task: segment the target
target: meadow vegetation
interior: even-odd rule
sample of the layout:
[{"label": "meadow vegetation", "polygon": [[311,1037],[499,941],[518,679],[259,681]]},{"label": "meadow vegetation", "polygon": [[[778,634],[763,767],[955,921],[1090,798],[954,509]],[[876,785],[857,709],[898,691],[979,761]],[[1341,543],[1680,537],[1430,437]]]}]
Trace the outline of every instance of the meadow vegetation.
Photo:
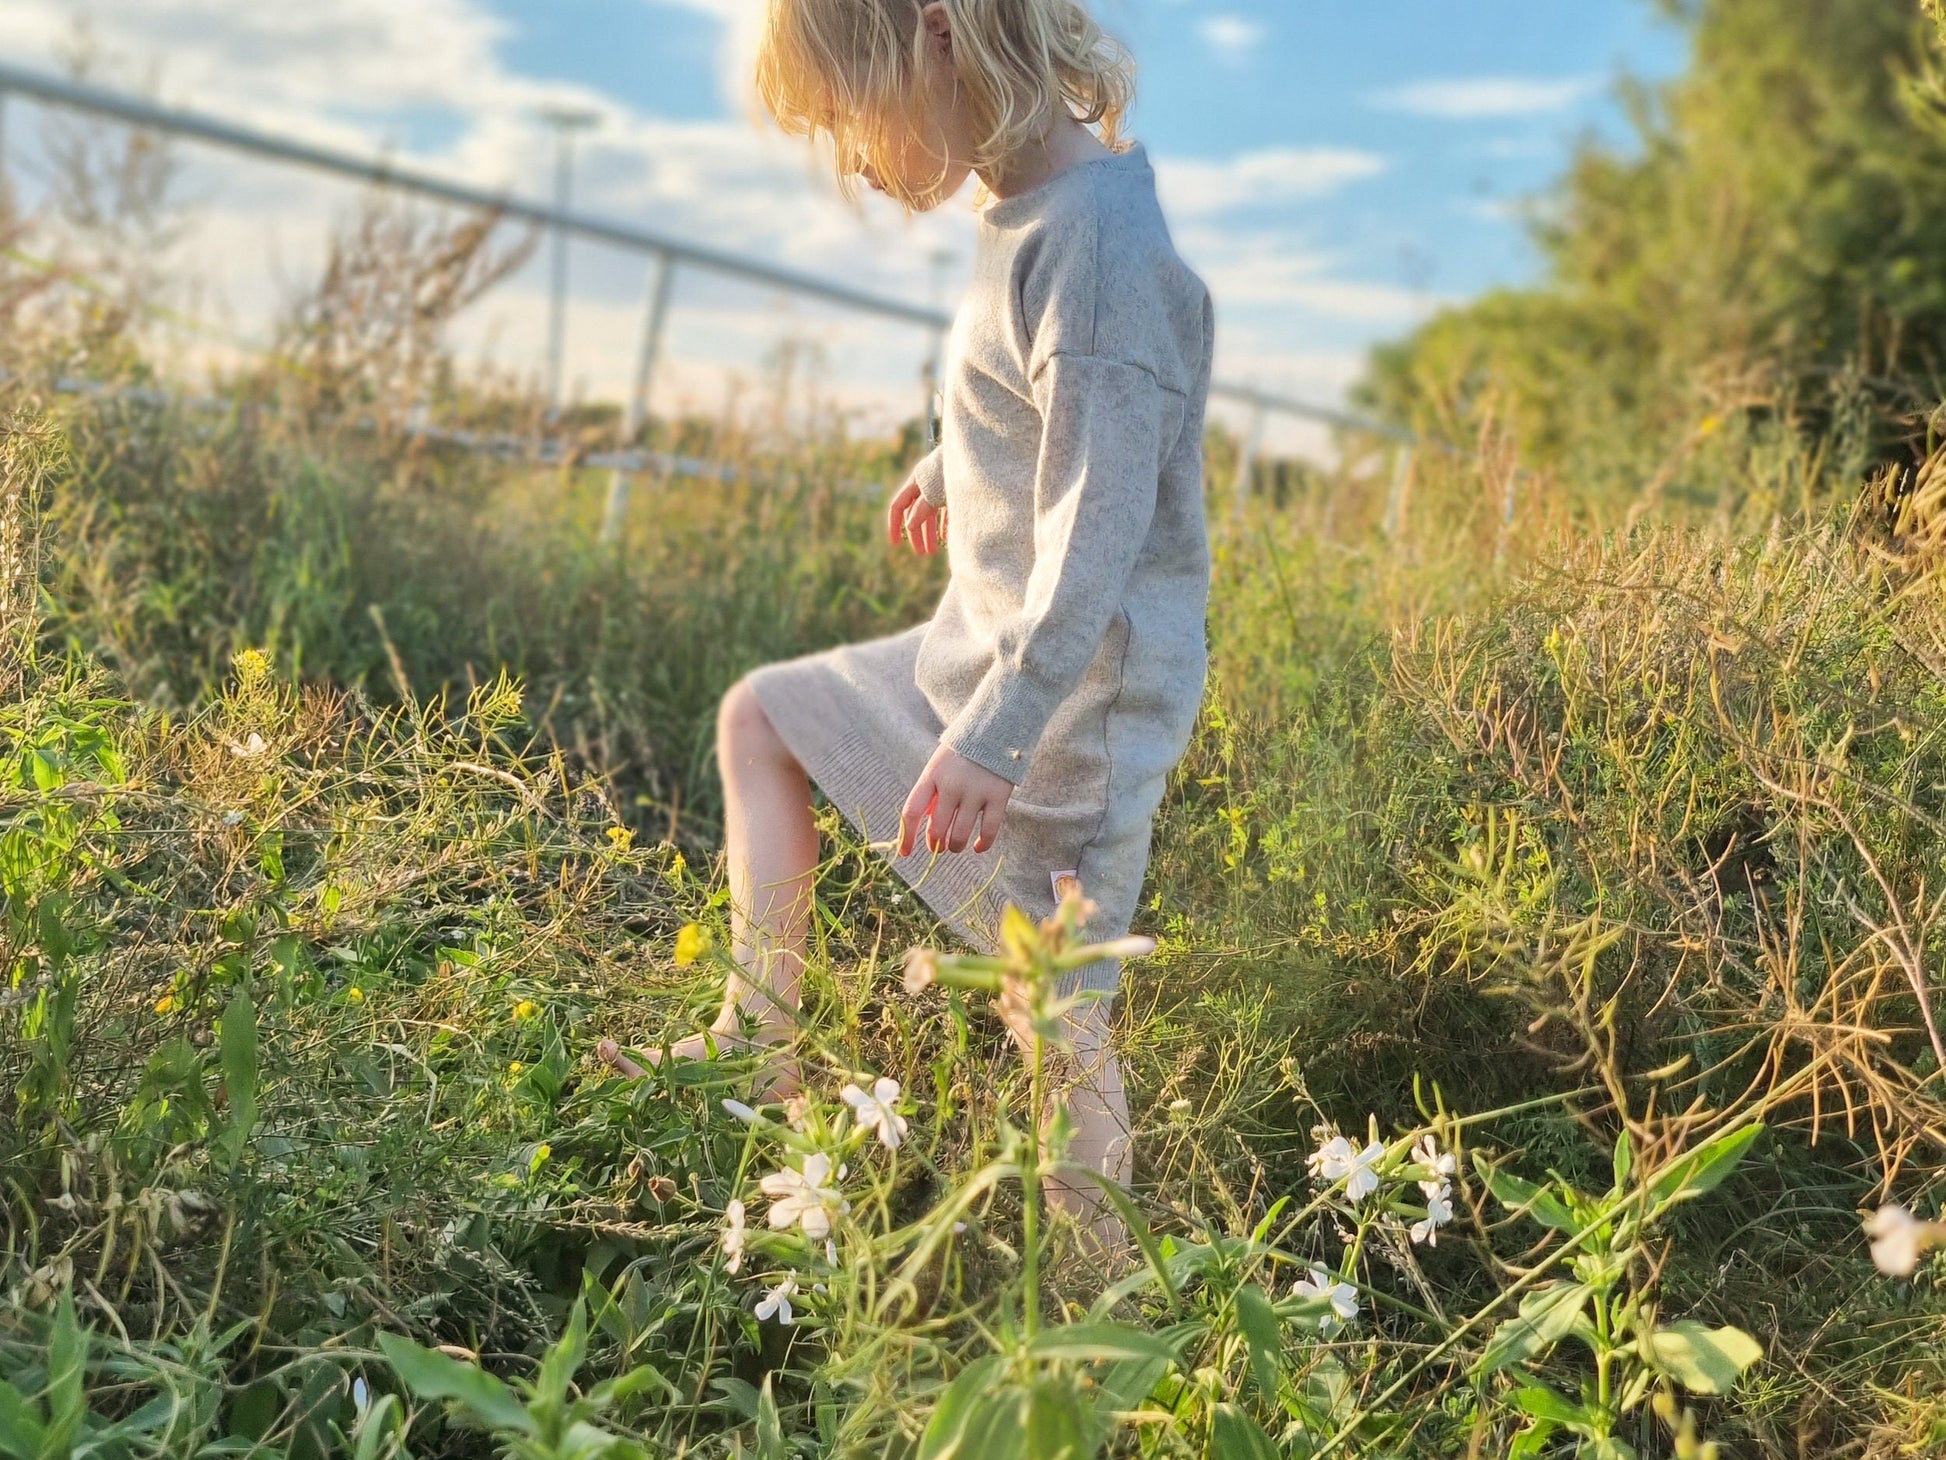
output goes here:
[{"label": "meadow vegetation", "polygon": [[[1882,198],[1829,161],[1847,147],[1923,194],[1926,43],[1893,0],[1834,2],[1856,25],[1755,24],[1744,0],[1697,6],[1698,58],[1639,157],[1585,156],[1553,226],[1557,259],[1629,256],[1749,323],[1647,304],[1615,333],[1647,353],[1540,368],[1648,275],[1596,269],[1440,319],[1374,370],[1373,399],[1436,439],[1405,470],[1352,440],[1338,468],[1270,477],[1236,520],[1216,509],[1211,686],[1195,740],[1165,803],[1118,1028],[1138,1129],[1125,1249],[1104,1250],[1048,1208],[1062,1143],[1031,1135],[1064,1079],[1055,980],[1090,951],[1076,905],[984,960],[962,953],[828,810],[796,1103],[753,1107],[753,1070],[731,1057],[621,1081],[591,1057],[606,1033],[652,1049],[712,1004],[726,941],[709,742],[715,698],[750,666],[923,616],[941,569],[883,551],[878,504],[910,446],[744,418],[654,422],[655,441],[738,464],[736,480],[645,483],[622,550],[595,540],[606,478],[452,453],[413,438],[387,400],[480,428],[519,424],[530,398],[454,370],[425,326],[345,329],[346,313],[454,309],[501,266],[488,231],[353,222],[334,277],[294,315],[283,366],[222,381],[222,410],[51,388],[80,369],[109,387],[150,383],[139,300],[20,270],[0,278],[8,352],[0,395],[0,1038],[0,1453],[10,1456],[1063,1456],[1884,1456],[1946,1453],[1946,1308],[1929,1225],[1882,1217],[1876,1266],[1860,1220],[1887,1203],[1937,1213],[1946,1073],[1935,973],[1946,950],[1946,492],[1921,304],[1946,278],[1923,247],[1880,258]],[[1706,261],[1614,241],[1761,196],[1718,122],[1756,139],[1789,45],[1838,53],[1762,172],[1823,220],[1758,298],[1713,288]],[[1903,311],[1898,355],[1832,328]],[[1762,399],[1709,392],[1762,366]]]}]

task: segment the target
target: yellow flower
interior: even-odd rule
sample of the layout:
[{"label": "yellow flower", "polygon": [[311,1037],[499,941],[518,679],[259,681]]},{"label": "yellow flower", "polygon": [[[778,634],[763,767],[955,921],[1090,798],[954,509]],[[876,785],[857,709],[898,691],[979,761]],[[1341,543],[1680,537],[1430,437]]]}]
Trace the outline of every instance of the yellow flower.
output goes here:
[{"label": "yellow flower", "polygon": [[669,870],[672,878],[680,878],[686,870],[686,860],[682,853],[678,850],[671,861]]},{"label": "yellow flower", "polygon": [[1715,434],[1723,426],[1723,419],[1718,415],[1713,413],[1704,417],[1698,425],[1697,432],[1699,437],[1706,438]]},{"label": "yellow flower", "polygon": [[508,1070],[509,1074],[516,1077],[522,1074],[525,1068],[523,1063],[517,1059],[509,1063]]},{"label": "yellow flower", "polygon": [[247,648],[240,651],[234,656],[233,665],[241,687],[248,688],[264,680],[270,673],[271,665],[269,657],[261,650],[254,648]]},{"label": "yellow flower", "polygon": [[633,830],[624,826],[616,825],[608,828],[606,834],[611,844],[616,851],[627,851],[632,844],[634,836]]},{"label": "yellow flower", "polygon": [[155,1002],[154,1009],[158,1015],[168,1015],[176,1009],[178,1002],[174,994],[167,994]]},{"label": "yellow flower", "polygon": [[364,1001],[365,995],[362,989],[354,985],[347,989],[346,997],[351,1003],[358,1004]]},{"label": "yellow flower", "polygon": [[676,937],[674,955],[678,967],[687,967],[708,951],[711,941],[709,933],[697,924],[691,923],[682,928]]},{"label": "yellow flower", "polygon": [[534,1001],[527,999],[522,999],[514,1006],[513,1015],[516,1020],[525,1020],[533,1018],[540,1012],[540,1008]]}]

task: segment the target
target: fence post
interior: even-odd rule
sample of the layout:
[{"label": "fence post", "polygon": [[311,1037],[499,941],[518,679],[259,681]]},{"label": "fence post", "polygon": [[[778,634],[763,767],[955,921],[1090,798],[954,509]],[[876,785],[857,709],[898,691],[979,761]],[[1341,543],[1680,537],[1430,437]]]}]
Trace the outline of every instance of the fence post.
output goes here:
[{"label": "fence post", "polygon": [[[630,448],[648,417],[648,406],[668,311],[675,267],[674,257],[665,252],[657,254],[648,292],[643,331],[635,373],[625,413],[623,434],[624,446]],[[621,539],[632,490],[632,472],[617,467],[612,474],[601,532],[601,542],[612,543]]]},{"label": "fence post", "polygon": [[1266,425],[1267,409],[1263,400],[1253,400],[1250,423],[1238,460],[1233,488],[1232,520],[1241,520],[1252,485],[1257,460],[1261,452]]},{"label": "fence post", "polygon": [[1403,530],[1407,491],[1414,462],[1414,450],[1408,446],[1400,446],[1394,452],[1392,473],[1383,522],[1383,534],[1388,540],[1396,541]]}]

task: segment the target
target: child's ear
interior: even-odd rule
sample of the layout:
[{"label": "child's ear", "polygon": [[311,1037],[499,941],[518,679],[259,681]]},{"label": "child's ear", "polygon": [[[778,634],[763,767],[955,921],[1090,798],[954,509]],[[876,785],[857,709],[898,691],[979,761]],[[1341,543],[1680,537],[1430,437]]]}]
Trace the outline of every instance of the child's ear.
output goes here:
[{"label": "child's ear", "polygon": [[951,19],[943,0],[930,0],[922,7],[921,18],[928,37],[942,54],[950,56],[952,51],[952,30]]}]

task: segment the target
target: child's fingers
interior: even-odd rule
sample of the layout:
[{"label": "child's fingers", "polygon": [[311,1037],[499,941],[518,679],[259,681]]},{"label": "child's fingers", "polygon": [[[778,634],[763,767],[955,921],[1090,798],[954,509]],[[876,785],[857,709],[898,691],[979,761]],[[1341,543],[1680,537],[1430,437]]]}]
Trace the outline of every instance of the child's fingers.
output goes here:
[{"label": "child's fingers", "polygon": [[979,834],[973,844],[973,850],[977,853],[983,853],[995,845],[1004,817],[1004,803],[988,802],[981,807]]},{"label": "child's fingers", "polygon": [[891,545],[898,546],[906,530],[906,518],[914,500],[920,497],[916,483],[908,482],[895,493],[889,505],[887,517],[888,538]]},{"label": "child's fingers", "polygon": [[929,777],[922,777],[912,790],[902,810],[899,848],[900,856],[911,853],[919,824],[926,820],[937,796],[936,783]]},{"label": "child's fingers", "polygon": [[969,843],[973,839],[982,811],[981,803],[967,800],[958,807],[947,841],[947,849],[955,854],[965,851]]},{"label": "child's fingers", "polygon": [[936,854],[950,850],[950,838],[954,824],[960,813],[961,803],[956,792],[942,787],[931,811],[928,825],[927,844],[929,850]]}]

